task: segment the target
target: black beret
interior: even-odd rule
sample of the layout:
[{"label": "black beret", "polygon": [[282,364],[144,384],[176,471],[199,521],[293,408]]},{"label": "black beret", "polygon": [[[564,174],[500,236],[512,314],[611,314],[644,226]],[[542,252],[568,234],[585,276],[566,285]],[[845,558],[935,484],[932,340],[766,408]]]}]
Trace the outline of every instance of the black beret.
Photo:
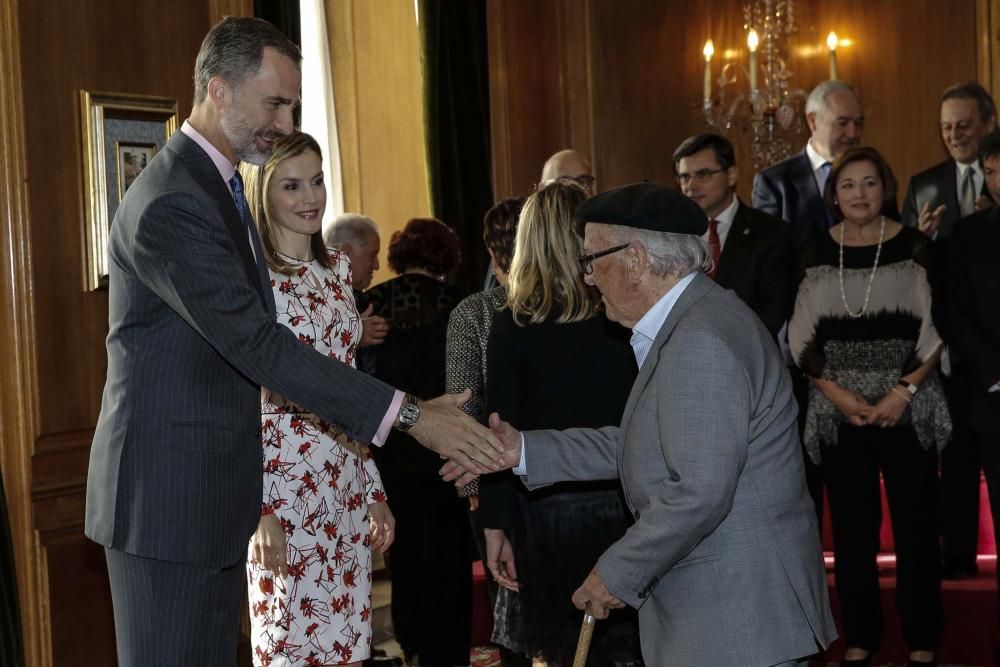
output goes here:
[{"label": "black beret", "polygon": [[707,231],[708,221],[705,213],[695,202],[675,189],[661,185],[643,182],[625,186],[598,194],[584,201],[577,210],[577,216],[581,223],[599,223],[681,234],[702,235]]}]

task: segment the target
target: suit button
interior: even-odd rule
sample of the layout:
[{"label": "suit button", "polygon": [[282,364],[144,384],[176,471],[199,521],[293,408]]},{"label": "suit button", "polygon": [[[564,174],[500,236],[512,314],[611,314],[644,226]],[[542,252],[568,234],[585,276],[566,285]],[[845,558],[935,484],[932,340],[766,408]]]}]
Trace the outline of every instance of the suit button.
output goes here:
[{"label": "suit button", "polygon": [[640,512],[637,510],[636,509],[633,513],[634,519],[636,521],[638,521],[640,518]]}]

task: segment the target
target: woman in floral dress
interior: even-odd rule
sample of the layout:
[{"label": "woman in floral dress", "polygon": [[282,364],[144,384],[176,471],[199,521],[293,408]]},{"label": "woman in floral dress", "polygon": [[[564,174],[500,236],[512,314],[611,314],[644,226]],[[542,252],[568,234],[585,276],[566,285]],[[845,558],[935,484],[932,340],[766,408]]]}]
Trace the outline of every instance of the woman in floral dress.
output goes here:
[{"label": "woman in floral dress", "polygon": [[[254,665],[273,667],[291,665],[359,665],[371,652],[371,549],[385,550],[392,541],[394,526],[380,478],[366,445],[351,440],[336,427],[264,387],[262,393],[263,494],[260,524],[250,543],[247,568]],[[348,256],[323,244],[320,227],[326,199],[319,146],[308,134],[296,133],[278,139],[265,166],[241,165],[248,201],[258,226],[276,304],[277,321],[292,330],[301,342],[353,366],[357,344],[361,337],[361,322],[352,294]]]}]

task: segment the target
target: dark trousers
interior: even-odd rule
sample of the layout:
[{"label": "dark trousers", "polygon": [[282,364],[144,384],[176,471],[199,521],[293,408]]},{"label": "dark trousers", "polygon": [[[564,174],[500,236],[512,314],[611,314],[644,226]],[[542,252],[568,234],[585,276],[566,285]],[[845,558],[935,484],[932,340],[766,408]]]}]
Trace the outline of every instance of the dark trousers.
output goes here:
[{"label": "dark trousers", "polygon": [[110,580],[114,612],[119,667],[173,667],[180,665],[236,666],[241,604],[246,583],[244,561],[224,569],[213,569],[146,558],[106,548],[105,552]]},{"label": "dark trousers", "polygon": [[[982,467],[985,473],[990,501],[990,508],[993,521],[995,542],[1000,550],[1000,429],[988,431],[976,431],[975,435],[981,457]],[[998,588],[1000,588],[1000,567],[997,567]]]},{"label": "dark trousers", "polygon": [[891,515],[897,567],[896,606],[910,650],[936,650],[943,622],[943,611],[940,592],[940,553],[934,519],[938,497],[937,456],[935,450],[926,451],[921,448],[912,429],[908,425],[889,428],[845,426],[840,426],[837,445],[824,449],[822,466],[831,510],[834,545],[836,590],[843,610],[845,643],[847,647],[862,647],[875,654],[881,644],[882,614],[876,557],[878,552],[881,517],[879,472],[883,477]]},{"label": "dark trousers", "polygon": [[969,422],[969,396],[972,382],[963,366],[956,363],[952,378],[941,377],[953,425],[952,437],[947,447],[942,451],[940,464],[941,496],[940,520],[943,560],[946,570],[956,569],[970,571],[975,570],[978,542],[981,460],[975,437]]}]

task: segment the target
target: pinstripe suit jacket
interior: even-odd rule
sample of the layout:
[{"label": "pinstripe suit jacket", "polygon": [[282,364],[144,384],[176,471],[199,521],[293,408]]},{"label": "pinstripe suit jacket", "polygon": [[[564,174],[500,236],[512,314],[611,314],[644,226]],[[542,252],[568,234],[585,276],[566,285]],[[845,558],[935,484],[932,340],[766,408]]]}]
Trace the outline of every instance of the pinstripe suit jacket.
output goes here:
[{"label": "pinstripe suit jacket", "polygon": [[567,480],[621,478],[627,502],[637,522],[598,561],[600,573],[611,594],[639,610],[642,653],[647,665],[764,666],[801,658],[830,643],[837,636],[829,607],[816,515],[806,488],[790,379],[773,339],[747,306],[736,296],[700,273],[681,295],[658,334],[633,386],[620,426],[596,430],[538,431],[525,433],[526,483],[532,487]]},{"label": "pinstripe suit jacket", "polygon": [[[261,499],[260,386],[266,386],[336,424],[358,440],[371,441],[392,400],[393,388],[312,350],[276,321],[267,268],[254,260],[249,241],[230,192],[208,155],[182,132],[177,132],[131,186],[115,217],[109,239],[110,288],[107,380],[91,452],[87,491],[86,534],[100,544],[137,555],[210,567],[225,567],[241,561],[258,520]],[[257,258],[262,257],[258,236],[252,232]]]}]

